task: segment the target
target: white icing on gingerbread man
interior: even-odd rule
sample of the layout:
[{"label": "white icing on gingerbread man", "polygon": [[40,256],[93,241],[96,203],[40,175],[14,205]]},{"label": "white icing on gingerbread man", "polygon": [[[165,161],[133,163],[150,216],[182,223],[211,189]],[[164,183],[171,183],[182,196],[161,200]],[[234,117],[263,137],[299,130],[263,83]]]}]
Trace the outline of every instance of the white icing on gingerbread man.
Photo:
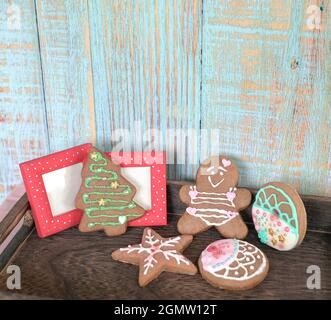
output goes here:
[{"label": "white icing on gingerbread man", "polygon": [[247,233],[247,228],[239,215],[239,211],[245,208],[250,204],[251,196],[249,191],[245,189],[237,189],[238,176],[238,172],[232,161],[225,157],[213,157],[205,163],[201,164],[197,172],[196,185],[182,187],[180,194],[180,199],[188,205],[186,211],[178,223],[178,231],[184,234],[195,234],[208,229],[214,225],[220,233],[227,237],[244,238]]}]

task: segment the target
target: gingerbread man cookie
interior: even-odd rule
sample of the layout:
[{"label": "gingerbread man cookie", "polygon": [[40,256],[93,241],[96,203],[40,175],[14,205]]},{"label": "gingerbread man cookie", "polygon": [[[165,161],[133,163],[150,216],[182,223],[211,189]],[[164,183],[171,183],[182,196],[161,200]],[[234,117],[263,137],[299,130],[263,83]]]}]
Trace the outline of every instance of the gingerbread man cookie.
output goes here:
[{"label": "gingerbread man cookie", "polygon": [[225,239],[212,242],[201,254],[199,260],[199,269],[202,276],[205,280],[214,286],[219,288],[231,290],[246,290],[254,287],[264,280],[268,272],[269,268],[268,260],[263,252],[253,245],[245,241],[234,239]]},{"label": "gingerbread man cookie", "polygon": [[121,175],[120,166],[112,162],[110,158],[94,147],[90,150],[82,170],[82,185],[76,197],[76,207],[85,211],[78,229],[82,232],[89,232],[103,230],[109,236],[115,236],[120,235],[126,232],[128,221],[136,219],[142,216],[146,211],[133,200],[136,190],[132,184]]},{"label": "gingerbread man cookie", "polygon": [[239,211],[249,206],[251,201],[251,193],[246,189],[236,187],[239,177],[237,169],[231,160],[226,157],[220,156],[215,156],[200,165],[196,178],[196,185],[186,185],[181,188],[180,193],[180,198],[184,203],[188,205],[186,211],[179,220],[177,225],[178,231],[182,234],[196,234],[204,231],[215,226],[222,236],[229,238],[244,239],[248,232],[247,227],[239,213]]},{"label": "gingerbread man cookie", "polygon": [[299,246],[305,236],[307,225],[307,219],[304,205],[299,195],[295,189],[289,185],[279,182],[271,182],[264,185],[257,193],[252,209],[252,215],[255,227],[261,242],[281,251],[287,251]]},{"label": "gingerbread man cookie", "polygon": [[164,238],[150,228],[145,228],[144,231],[141,243],[136,245],[129,245],[128,247],[119,249],[112,253],[112,258],[115,260],[140,266],[139,267],[139,284],[141,287],[145,286],[160,275],[164,271],[185,274],[193,275],[197,273],[197,269],[194,264],[181,254],[189,245],[194,238],[190,235],[185,235],[168,238]]}]

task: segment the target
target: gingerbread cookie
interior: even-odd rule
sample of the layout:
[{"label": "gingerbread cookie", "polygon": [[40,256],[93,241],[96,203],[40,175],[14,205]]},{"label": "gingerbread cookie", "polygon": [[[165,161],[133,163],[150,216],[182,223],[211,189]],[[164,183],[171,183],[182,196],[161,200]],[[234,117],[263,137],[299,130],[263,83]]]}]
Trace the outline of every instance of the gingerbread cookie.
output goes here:
[{"label": "gingerbread cookie", "polygon": [[297,191],[292,187],[286,184],[279,182],[270,182],[263,186],[257,193],[252,209],[252,215],[255,227],[261,242],[281,251],[287,251],[299,246],[305,236],[307,225],[307,219],[304,205]]},{"label": "gingerbread cookie", "polygon": [[145,228],[144,231],[141,244],[133,245],[129,245],[128,247],[119,249],[112,253],[112,258],[119,261],[136,265],[139,265],[139,284],[141,287],[145,286],[160,275],[164,271],[192,275],[198,272],[194,264],[181,254],[189,245],[194,238],[190,235],[185,235],[168,238],[162,238],[160,235],[150,228]]},{"label": "gingerbread cookie", "polygon": [[205,280],[214,286],[219,288],[231,290],[246,290],[254,287],[264,280],[268,272],[269,268],[268,260],[262,251],[253,245],[244,241],[235,239],[225,239],[212,242],[201,254],[199,260],[199,269],[202,276]]},{"label": "gingerbread cookie", "polygon": [[109,236],[116,236],[126,232],[128,221],[136,219],[142,216],[145,212],[143,208],[133,201],[136,190],[132,184],[121,175],[120,166],[113,163],[109,157],[92,146],[82,169],[82,185],[76,197],[76,207],[85,211],[79,226],[79,230],[83,232],[89,232],[103,230]]},{"label": "gingerbread cookie", "polygon": [[246,237],[248,230],[246,225],[240,216],[239,211],[248,207],[251,201],[251,193],[246,189],[240,189],[236,187],[239,177],[237,169],[233,162],[227,158],[222,156],[214,156],[207,161],[201,164],[198,170],[196,178],[196,185],[186,185],[181,188],[180,193],[180,198],[184,203],[188,205],[186,211],[179,220],[177,225],[178,231],[182,234],[196,234],[206,230],[214,226],[224,237],[242,239]]}]

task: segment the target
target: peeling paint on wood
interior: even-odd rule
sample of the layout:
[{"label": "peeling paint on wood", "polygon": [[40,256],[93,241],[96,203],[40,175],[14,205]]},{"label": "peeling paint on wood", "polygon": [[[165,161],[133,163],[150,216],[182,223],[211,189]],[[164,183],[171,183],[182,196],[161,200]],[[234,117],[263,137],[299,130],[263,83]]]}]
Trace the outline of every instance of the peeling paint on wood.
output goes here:
[{"label": "peeling paint on wood", "polygon": [[[123,141],[126,149],[133,148],[137,150],[149,148],[145,144],[152,141],[151,146],[157,149],[166,148],[169,159],[175,159],[177,165],[168,167],[168,176],[174,178],[194,177],[195,166],[186,164],[198,163],[200,107],[200,87],[201,1],[186,0],[182,1],[98,1],[89,1],[89,10],[91,34],[91,43],[95,89],[95,99],[97,134],[98,145],[108,149],[123,136]],[[179,140],[166,133],[165,129],[182,129],[183,135]],[[161,129],[162,135],[156,135],[153,142],[153,129]],[[185,137],[192,128],[196,129],[195,133],[189,137]],[[127,134],[121,129],[131,129]],[[190,149],[186,147],[188,139]],[[138,139],[144,134],[143,140]]]},{"label": "peeling paint on wood", "polygon": [[[331,129],[330,88],[330,1],[324,1],[323,17],[320,30],[310,30],[307,25],[306,9],[313,1],[216,1],[205,0],[203,8],[203,28],[202,121],[202,127],[223,128],[220,139],[213,152],[209,146],[209,152],[228,154],[238,159],[241,175],[241,184],[257,188],[269,180],[280,180],[294,184],[304,194],[331,195],[329,166]],[[293,57],[295,57],[295,68],[293,68]]]},{"label": "peeling paint on wood", "polygon": [[[0,201],[12,186],[21,182],[18,166],[19,162],[87,141],[96,142],[99,147],[110,149],[122,138],[124,149],[165,148],[171,161],[177,164],[168,166],[168,177],[174,179],[193,179],[199,161],[214,153],[228,154],[238,160],[242,185],[258,187],[266,181],[275,179],[293,183],[302,193],[331,196],[331,81],[331,1],[239,0],[214,1],[210,0],[123,0],[68,1],[62,0],[8,0],[0,2],[0,149],[2,155],[0,175]],[[219,129],[217,135],[210,140],[205,129]],[[180,129],[182,134],[174,137],[166,129]]]},{"label": "peeling paint on wood", "polygon": [[34,4],[33,0],[22,0],[14,2],[0,1],[0,129],[0,201],[7,194],[14,185],[21,183],[21,177],[19,171],[18,163],[46,154],[49,150],[48,145],[47,127],[45,120],[40,61]]},{"label": "peeling paint on wood", "polygon": [[45,105],[47,112],[47,118],[51,152],[60,150],[86,142],[95,142],[94,104],[90,48],[90,41],[87,0],[73,1],[58,0],[54,1],[46,1],[36,0],[37,18],[40,43],[41,58],[45,96]]}]

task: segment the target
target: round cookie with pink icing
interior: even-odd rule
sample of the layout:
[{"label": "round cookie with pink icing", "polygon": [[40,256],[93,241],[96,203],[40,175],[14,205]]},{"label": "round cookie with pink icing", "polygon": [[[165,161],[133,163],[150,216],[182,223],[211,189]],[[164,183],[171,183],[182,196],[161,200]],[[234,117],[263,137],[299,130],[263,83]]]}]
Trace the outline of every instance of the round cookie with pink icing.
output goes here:
[{"label": "round cookie with pink icing", "polygon": [[252,217],[261,242],[270,246],[278,250],[285,251],[291,250],[301,244],[305,236],[307,225],[306,211],[303,203],[299,195],[295,189],[289,185],[279,182],[271,182],[264,185],[258,192],[255,198],[255,201],[252,207]]},{"label": "round cookie with pink icing", "polygon": [[263,252],[252,244],[241,240],[233,239],[226,239],[213,242],[201,253],[199,260],[199,269],[203,278],[212,285],[219,288],[230,290],[245,290],[253,288],[264,280],[269,270],[269,263],[267,258]]},{"label": "round cookie with pink icing", "polygon": [[232,238],[243,239],[246,237],[248,230],[239,212],[249,206],[251,201],[251,194],[248,189],[237,188],[239,176],[238,171],[233,161],[227,157],[221,156],[214,156],[201,164],[197,173],[195,185],[184,185],[181,189],[179,194],[180,198],[187,206],[186,210],[178,221],[177,228],[180,233],[193,235],[204,231],[212,227],[216,228],[223,237],[227,238]]}]

